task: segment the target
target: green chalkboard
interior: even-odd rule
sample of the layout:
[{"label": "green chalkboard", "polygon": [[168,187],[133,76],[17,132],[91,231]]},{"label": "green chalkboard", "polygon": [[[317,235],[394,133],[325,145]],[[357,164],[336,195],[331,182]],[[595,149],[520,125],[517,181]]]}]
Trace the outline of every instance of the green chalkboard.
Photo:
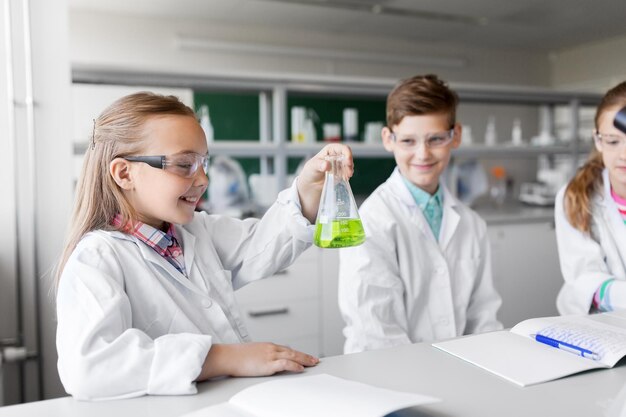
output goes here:
[{"label": "green chalkboard", "polygon": [[241,93],[199,92],[194,92],[194,101],[196,108],[196,113],[202,105],[208,105],[210,116],[214,132],[214,137],[218,140],[258,140],[260,123],[259,118],[259,96],[255,93]]}]

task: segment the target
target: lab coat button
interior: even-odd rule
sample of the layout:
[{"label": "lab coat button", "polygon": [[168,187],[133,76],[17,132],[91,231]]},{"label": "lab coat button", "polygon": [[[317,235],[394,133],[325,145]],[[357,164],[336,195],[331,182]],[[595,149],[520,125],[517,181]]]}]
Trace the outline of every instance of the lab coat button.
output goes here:
[{"label": "lab coat button", "polygon": [[447,326],[449,323],[449,319],[445,318],[443,318],[439,320],[439,324],[442,326]]},{"label": "lab coat button", "polygon": [[202,303],[202,307],[206,309],[210,308],[212,304],[212,301],[210,300],[203,300]]},{"label": "lab coat button", "polygon": [[443,267],[437,267],[435,271],[437,275],[441,275],[444,274],[445,270]]}]

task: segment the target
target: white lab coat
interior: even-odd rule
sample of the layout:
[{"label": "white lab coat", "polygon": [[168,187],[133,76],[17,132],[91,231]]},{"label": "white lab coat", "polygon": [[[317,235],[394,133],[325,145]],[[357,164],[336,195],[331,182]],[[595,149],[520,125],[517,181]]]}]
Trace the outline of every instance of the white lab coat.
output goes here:
[{"label": "white lab coat", "polygon": [[348,353],[419,342],[429,342],[467,334],[501,329],[502,325],[495,318],[501,302],[492,282],[490,249],[484,221],[468,207],[462,204],[443,187],[443,215],[439,242],[434,235],[397,169],[388,180],[376,189],[359,209],[366,233],[366,242],[358,247],[342,249],[340,253],[339,294],[339,305],[346,324],[344,331],[346,338],[344,352]]},{"label": "white lab coat", "polygon": [[592,213],[591,236],[583,233],[571,225],[565,216],[563,200],[566,186],[561,189],[557,195],[555,203],[555,223],[559,257],[562,274],[565,282],[557,297],[557,308],[561,314],[586,314],[590,312],[593,296],[596,291],[605,280],[612,278],[620,280],[626,280],[626,227],[610,194],[610,184],[607,169],[603,173],[603,189],[592,198]]},{"label": "white lab coat", "polygon": [[60,377],[67,392],[80,399],[124,398],[147,394],[175,395],[196,393],[195,382],[212,343],[237,343],[250,341],[234,298],[234,290],[252,281],[269,276],[291,264],[312,240],[313,228],[301,214],[295,184],[279,195],[278,200],[261,219],[242,220],[196,212],[190,224],[175,227],[183,248],[187,278],[151,248],[132,236],[118,232],[96,231],[88,233],[80,242],[68,261],[60,280],[57,296],[58,327],[57,331],[58,367]]}]

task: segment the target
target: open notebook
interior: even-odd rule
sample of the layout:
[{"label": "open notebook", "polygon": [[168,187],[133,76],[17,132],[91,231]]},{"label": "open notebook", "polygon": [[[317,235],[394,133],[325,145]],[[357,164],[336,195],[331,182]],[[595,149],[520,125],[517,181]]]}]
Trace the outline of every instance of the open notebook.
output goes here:
[{"label": "open notebook", "polygon": [[[527,386],[553,380],[587,370],[599,368],[612,368],[626,353],[626,312],[612,312],[582,316],[561,316],[530,319],[521,322],[508,331],[501,331],[463,337],[433,344],[433,346],[521,386]],[[563,342],[564,346],[574,346],[585,352],[593,352],[594,359],[582,356],[572,349],[566,350],[553,347],[535,340],[535,335],[539,335]]]},{"label": "open notebook", "polygon": [[418,394],[399,392],[381,388],[324,374],[289,378],[280,378],[273,381],[257,384],[243,390],[236,394],[227,402],[201,409],[185,415],[182,417],[321,417],[344,417],[348,416],[371,417],[380,417],[400,409],[440,401],[435,398]]}]

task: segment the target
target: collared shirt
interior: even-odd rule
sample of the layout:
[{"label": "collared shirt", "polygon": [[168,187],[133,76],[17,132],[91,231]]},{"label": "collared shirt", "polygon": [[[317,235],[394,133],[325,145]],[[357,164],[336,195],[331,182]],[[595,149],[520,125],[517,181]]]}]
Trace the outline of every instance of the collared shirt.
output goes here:
[{"label": "collared shirt", "polygon": [[626,224],[626,199],[623,198],[616,194],[612,187],[611,188],[611,195],[613,199],[617,206],[620,215],[625,224]]},{"label": "collared shirt", "polygon": [[438,240],[441,227],[443,212],[443,200],[442,187],[438,187],[436,192],[432,195],[418,187],[404,177],[402,177],[405,183],[416,203],[423,213],[436,239]]},{"label": "collared shirt", "polygon": [[[180,272],[187,277],[184,260],[183,251],[177,239],[175,229],[173,225],[169,224],[167,232],[164,232],[140,221],[136,221],[134,225],[126,228],[123,231],[139,239],[153,249],[171,264]],[[119,213],[112,221],[113,226],[121,226],[121,216]]]}]

